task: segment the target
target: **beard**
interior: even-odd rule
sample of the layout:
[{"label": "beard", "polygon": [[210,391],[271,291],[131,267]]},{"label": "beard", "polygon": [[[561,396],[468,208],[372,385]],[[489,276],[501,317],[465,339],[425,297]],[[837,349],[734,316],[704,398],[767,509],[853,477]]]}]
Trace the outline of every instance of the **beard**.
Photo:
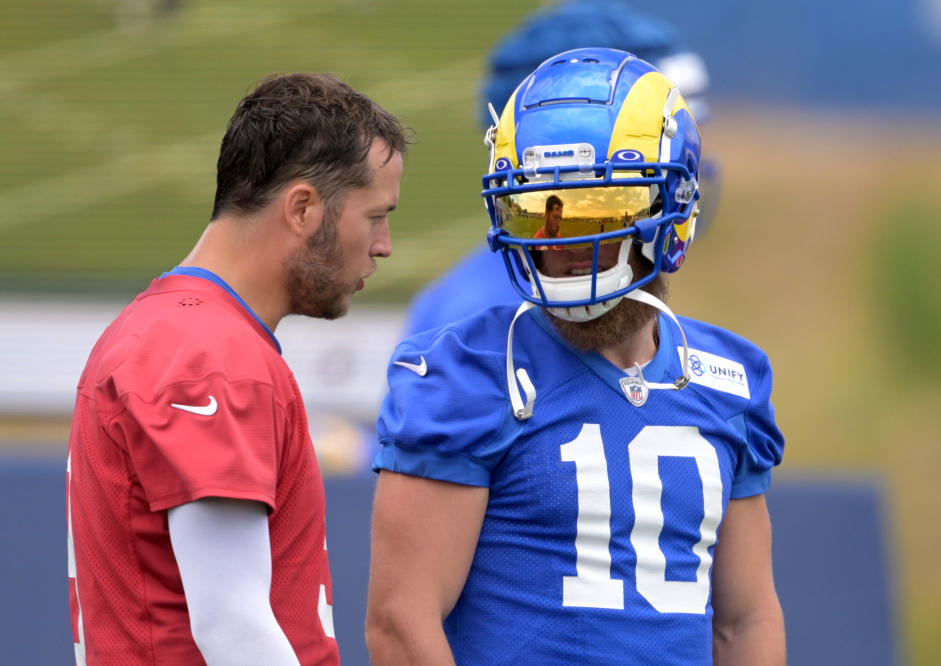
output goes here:
[{"label": "beard", "polygon": [[[580,350],[597,352],[616,345],[641,329],[657,316],[658,310],[643,303],[625,297],[611,310],[597,318],[583,322],[574,322],[550,315],[550,320],[561,335],[571,344]],[[641,289],[661,300],[665,300],[667,293],[667,285],[665,275],[661,273]]]},{"label": "beard", "polygon": [[285,268],[287,293],[289,300],[289,313],[334,320],[345,315],[348,309],[348,298],[352,290],[338,280],[336,275],[343,265],[343,252],[339,245],[336,218],[325,213],[321,226],[307,241],[306,245],[298,250],[287,259]]}]

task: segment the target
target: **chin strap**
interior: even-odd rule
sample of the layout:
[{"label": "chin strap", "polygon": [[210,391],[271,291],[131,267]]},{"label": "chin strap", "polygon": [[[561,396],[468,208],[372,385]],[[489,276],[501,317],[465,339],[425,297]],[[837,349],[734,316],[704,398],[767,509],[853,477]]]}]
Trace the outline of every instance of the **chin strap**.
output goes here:
[{"label": "chin strap", "polygon": [[[513,360],[513,332],[517,319],[524,313],[536,305],[525,300],[518,308],[509,327],[507,339],[506,368],[506,377],[508,390],[515,418],[521,421],[529,419],[533,413],[533,407],[536,396],[536,390],[525,369],[514,369]],[[681,390],[690,383],[689,366],[689,352],[684,331],[675,315],[664,302],[649,293],[636,289],[627,293],[625,297],[648,305],[663,312],[670,317],[680,332],[683,344],[682,376],[675,379],[673,383],[664,383],[646,382],[640,366],[635,364],[640,381],[649,389],[662,389]],[[525,403],[520,390],[520,385],[525,393]]]},{"label": "chin strap", "polygon": [[646,382],[639,366],[635,364],[637,368],[639,379],[650,389],[668,389],[679,390],[684,388],[690,383],[689,364],[689,352],[684,331],[675,315],[665,303],[653,295],[639,289],[636,289],[627,293],[625,297],[648,305],[664,313],[670,317],[680,332],[683,344],[682,371],[682,376],[675,379],[673,383],[656,383]]},{"label": "chin strap", "polygon": [[[513,330],[517,319],[524,313],[536,305],[528,301],[524,301],[518,308],[510,325],[507,340],[506,367],[506,379],[514,415],[518,420],[522,421],[531,417],[533,412],[533,406],[536,396],[536,390],[524,368],[514,371],[512,351]],[[521,385],[526,396],[525,405],[520,393],[519,385]],[[520,380],[518,385],[516,379]]]}]

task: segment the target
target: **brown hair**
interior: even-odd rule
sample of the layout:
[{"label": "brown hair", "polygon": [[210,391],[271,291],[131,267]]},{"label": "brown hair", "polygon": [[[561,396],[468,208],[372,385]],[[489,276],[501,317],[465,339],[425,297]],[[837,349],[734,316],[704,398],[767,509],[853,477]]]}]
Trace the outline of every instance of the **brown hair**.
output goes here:
[{"label": "brown hair", "polygon": [[268,204],[283,185],[294,180],[305,180],[315,187],[328,213],[338,211],[344,194],[350,189],[367,186],[373,176],[366,159],[374,139],[380,139],[389,147],[389,158],[395,152],[404,152],[409,141],[406,130],[398,119],[370,99],[334,77],[324,74],[295,73],[267,78],[239,102],[222,141],[217,166],[217,186],[211,220],[226,212],[249,213]]}]

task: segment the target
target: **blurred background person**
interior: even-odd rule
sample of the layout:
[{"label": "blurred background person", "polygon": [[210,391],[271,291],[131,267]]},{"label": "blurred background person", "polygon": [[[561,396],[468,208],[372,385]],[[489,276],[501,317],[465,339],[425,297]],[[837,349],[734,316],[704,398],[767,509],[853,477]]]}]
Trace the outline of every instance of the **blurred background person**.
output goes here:
[{"label": "blurred background person", "polygon": [[[501,39],[488,55],[486,72],[479,88],[478,120],[484,128],[496,123],[489,106],[499,114],[518,83],[548,57],[570,49],[591,46],[614,48],[630,52],[652,64],[672,80],[683,93],[701,128],[708,121],[710,109],[706,99],[709,79],[704,59],[687,47],[674,28],[660,19],[645,13],[626,0],[562,0],[534,12]],[[409,308],[406,323],[406,335],[456,321],[491,304],[520,302],[521,297],[504,277],[503,259],[483,243],[416,295]],[[702,196],[696,230],[700,236],[711,223],[719,198],[719,171],[714,159],[705,159],[700,174]]]}]

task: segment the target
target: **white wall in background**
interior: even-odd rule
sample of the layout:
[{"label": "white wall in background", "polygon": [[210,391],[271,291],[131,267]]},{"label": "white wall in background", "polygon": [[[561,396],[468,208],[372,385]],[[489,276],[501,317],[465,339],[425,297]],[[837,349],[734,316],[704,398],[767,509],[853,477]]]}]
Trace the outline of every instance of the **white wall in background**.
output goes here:
[{"label": "white wall in background", "polygon": [[[125,301],[93,301],[17,297],[0,299],[0,414],[65,415],[71,412],[74,401],[74,389],[91,348],[103,330],[125,305]],[[373,420],[386,389],[385,372],[389,357],[402,332],[404,313],[398,310],[368,308],[354,305],[349,315],[338,320],[327,321],[295,316],[286,318],[276,331],[286,361],[293,370],[309,410],[337,413],[356,419]]]}]

